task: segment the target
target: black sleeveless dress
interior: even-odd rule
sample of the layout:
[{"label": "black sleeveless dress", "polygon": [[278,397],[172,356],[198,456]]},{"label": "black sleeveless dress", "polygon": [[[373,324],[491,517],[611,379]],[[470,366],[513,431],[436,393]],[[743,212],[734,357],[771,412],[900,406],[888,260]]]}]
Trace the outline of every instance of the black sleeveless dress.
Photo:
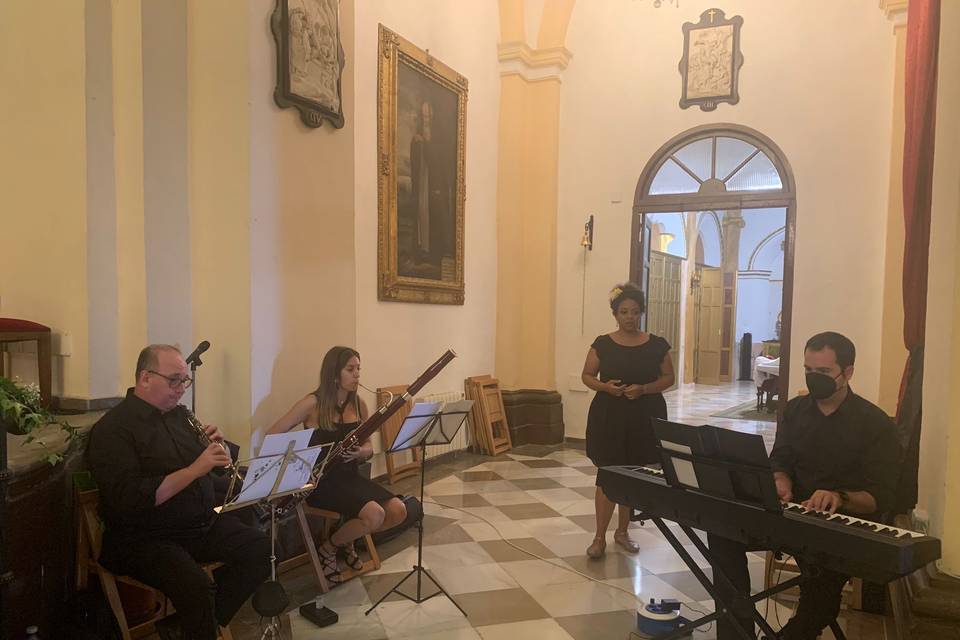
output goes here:
[{"label": "black sleeveless dress", "polygon": [[[658,463],[659,459],[653,434],[651,418],[667,418],[666,403],[661,393],[643,395],[633,400],[622,396],[618,397],[599,391],[595,395],[589,408],[586,435],[586,453],[596,466]],[[661,374],[661,364],[671,347],[664,338],[651,334],[647,342],[636,346],[624,346],[617,343],[608,335],[598,336],[591,346],[595,349],[600,360],[599,379],[604,382],[619,379],[624,385],[653,383]]]},{"label": "black sleeveless dress", "polygon": [[[307,498],[307,503],[311,506],[337,512],[349,518],[356,518],[364,506],[371,501],[382,505],[396,496],[379,484],[359,474],[359,461],[354,461],[337,464],[326,476],[319,481],[318,485]],[[310,441],[310,446],[325,445],[325,450],[321,454],[321,459],[328,453],[333,445],[343,440],[360,422],[341,422],[335,424],[335,430],[315,429]],[[356,412],[359,416],[359,405]]]}]

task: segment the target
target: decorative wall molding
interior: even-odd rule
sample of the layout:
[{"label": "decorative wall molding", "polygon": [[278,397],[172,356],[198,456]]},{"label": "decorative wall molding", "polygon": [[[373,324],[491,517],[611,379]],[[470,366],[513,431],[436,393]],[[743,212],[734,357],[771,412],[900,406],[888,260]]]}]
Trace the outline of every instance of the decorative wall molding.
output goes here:
[{"label": "decorative wall molding", "polygon": [[530,81],[553,79],[559,79],[563,71],[568,65],[572,56],[571,52],[564,47],[553,47],[537,49],[532,48],[524,42],[514,42],[500,43],[498,47],[498,57],[501,68],[501,75],[519,75]]},{"label": "decorative wall molding", "polygon": [[770,280],[770,276],[772,275],[772,270],[751,269],[753,270],[739,270],[737,273],[738,280],[748,280],[752,279],[765,280]]},{"label": "decorative wall molding", "polygon": [[771,232],[758,243],[752,252],[748,261],[747,270],[754,270],[754,264],[761,250],[773,240],[778,237],[785,238],[785,226],[777,229]]},{"label": "decorative wall molding", "polygon": [[909,0],[880,0],[879,5],[884,12],[887,18],[893,23],[895,28],[905,26],[907,18],[907,11]]}]

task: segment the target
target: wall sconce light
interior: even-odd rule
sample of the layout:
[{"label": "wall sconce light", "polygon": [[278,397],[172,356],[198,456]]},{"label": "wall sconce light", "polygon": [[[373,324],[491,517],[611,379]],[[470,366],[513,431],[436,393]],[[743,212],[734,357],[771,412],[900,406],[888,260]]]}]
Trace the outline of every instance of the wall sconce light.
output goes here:
[{"label": "wall sconce light", "polygon": [[591,213],[588,219],[584,226],[584,232],[580,244],[586,250],[592,251],[593,243],[593,237],[594,217]]},{"label": "wall sconce light", "polygon": [[701,281],[701,272],[699,269],[695,269],[691,276],[690,286],[692,291],[696,291],[700,287]]},{"label": "wall sconce light", "polygon": [[659,237],[660,244],[659,251],[663,253],[667,253],[668,247],[671,242],[675,239],[675,235],[668,233],[661,233]]}]

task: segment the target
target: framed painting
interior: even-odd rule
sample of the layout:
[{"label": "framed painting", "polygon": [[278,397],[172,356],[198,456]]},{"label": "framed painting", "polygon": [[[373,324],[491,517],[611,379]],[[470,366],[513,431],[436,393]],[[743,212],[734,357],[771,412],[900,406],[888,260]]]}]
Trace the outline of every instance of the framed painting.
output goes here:
[{"label": "framed painting", "polygon": [[298,109],[302,122],[311,128],[318,128],[326,121],[336,128],[343,128],[344,122],[341,87],[341,78],[345,60],[340,38],[339,19],[339,0],[278,0],[271,18],[271,27],[277,46],[277,83],[274,93],[275,102],[282,108],[294,107]]},{"label": "framed painting", "polygon": [[446,304],[464,304],[464,224],[465,178],[464,171],[467,80],[448,66],[380,24],[379,35],[378,102],[378,299],[388,301]]},{"label": "framed painting", "polygon": [[738,77],[743,58],[740,48],[740,32],[743,22],[741,15],[726,20],[723,10],[712,8],[702,13],[697,24],[688,22],[683,24],[684,46],[683,55],[678,68],[682,77],[682,94],[679,104],[682,109],[697,105],[704,111],[713,111],[721,101],[733,104],[739,102]]}]

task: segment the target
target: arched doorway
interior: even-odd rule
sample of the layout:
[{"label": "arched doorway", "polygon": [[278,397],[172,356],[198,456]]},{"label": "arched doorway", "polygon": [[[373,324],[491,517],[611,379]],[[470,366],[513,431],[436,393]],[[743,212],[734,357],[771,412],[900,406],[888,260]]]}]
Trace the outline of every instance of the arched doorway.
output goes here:
[{"label": "arched doorway", "polygon": [[[715,384],[738,379],[738,354],[742,332],[738,331],[738,280],[751,279],[742,289],[753,294],[762,283],[769,302],[773,290],[778,297],[767,305],[763,322],[757,322],[764,351],[779,356],[778,388],[781,407],[789,389],[790,335],[792,308],[796,196],[795,181],[787,159],[774,142],[755,130],[735,124],[710,124],[687,130],[665,143],[647,163],[637,183],[634,199],[630,259],[630,277],[645,289],[649,302],[648,319],[672,310],[673,315],[657,326],[675,346],[694,342],[696,349],[686,349],[678,365],[682,381]],[[765,255],[778,251],[782,256],[782,269],[758,269],[754,264],[759,250]],[[740,236],[747,219],[764,221],[754,225],[753,234],[761,234],[763,241],[740,243]]]}]

